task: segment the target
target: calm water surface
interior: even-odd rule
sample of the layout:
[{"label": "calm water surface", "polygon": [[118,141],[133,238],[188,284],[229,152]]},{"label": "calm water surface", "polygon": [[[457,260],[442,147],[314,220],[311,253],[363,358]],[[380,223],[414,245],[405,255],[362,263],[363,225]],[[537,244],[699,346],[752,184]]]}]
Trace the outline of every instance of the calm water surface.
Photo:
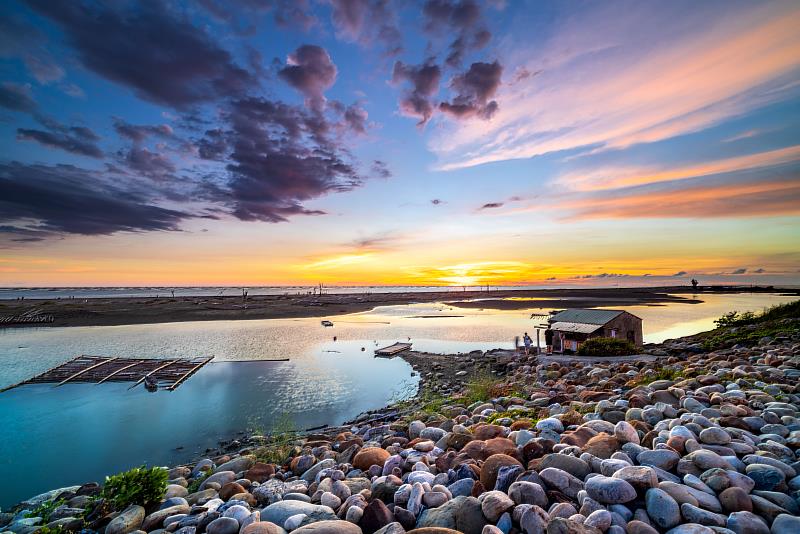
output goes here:
[{"label": "calm water surface", "polygon": [[[197,458],[208,447],[243,430],[268,430],[276,420],[291,420],[297,429],[344,422],[361,412],[414,393],[417,383],[405,361],[372,358],[375,346],[411,339],[416,350],[451,353],[513,347],[513,338],[526,330],[533,335],[539,320],[530,320],[530,314],[550,311],[537,308],[510,311],[459,309],[441,303],[379,307],[371,312],[329,317],[336,326],[323,329],[318,319],[297,319],[201,322],[95,327],[0,329],[0,387],[20,381],[79,354],[111,355],[133,357],[216,357],[213,361],[173,392],[148,393],[141,387],[128,391],[128,384],[68,384],[57,389],[49,385],[26,386],[0,394],[0,480],[14,480],[13,484],[0,484],[0,507],[60,485],[77,484],[141,464],[169,464]],[[669,304],[665,306],[629,306],[625,309],[643,318],[645,342],[656,342],[713,328],[713,320],[729,310],[755,310],[795,299],[776,295],[703,295],[704,304]],[[259,362],[254,360],[289,357],[290,363]]]}]

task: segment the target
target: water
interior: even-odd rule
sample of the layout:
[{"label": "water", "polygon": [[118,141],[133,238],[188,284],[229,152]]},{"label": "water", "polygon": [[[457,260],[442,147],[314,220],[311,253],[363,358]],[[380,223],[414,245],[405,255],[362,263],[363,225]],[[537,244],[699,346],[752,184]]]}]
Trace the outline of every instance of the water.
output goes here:
[{"label": "water", "polygon": [[[370,312],[329,317],[336,326],[324,329],[318,319],[296,319],[199,322],[117,326],[57,328],[20,328],[0,330],[0,387],[18,382],[81,353],[135,357],[216,357],[174,392],[146,393],[142,387],[128,391],[128,384],[68,384],[57,389],[49,385],[26,386],[0,394],[0,480],[14,480],[14,484],[0,484],[0,507],[60,485],[79,484],[143,463],[164,465],[195,459],[223,438],[234,437],[239,430],[269,430],[274,421],[288,417],[298,429],[343,422],[362,412],[415,392],[416,380],[404,360],[372,358],[374,348],[410,338],[415,350],[446,353],[513,347],[513,339],[527,330],[536,339],[531,313],[546,313],[550,309],[502,310],[461,309],[436,303],[380,307]],[[702,295],[703,304],[669,304],[661,306],[628,306],[624,309],[643,318],[645,342],[656,342],[713,328],[713,320],[729,310],[754,310],[797,299],[780,295],[740,294],[732,295]],[[292,361],[283,363],[233,361],[286,358]]]}]

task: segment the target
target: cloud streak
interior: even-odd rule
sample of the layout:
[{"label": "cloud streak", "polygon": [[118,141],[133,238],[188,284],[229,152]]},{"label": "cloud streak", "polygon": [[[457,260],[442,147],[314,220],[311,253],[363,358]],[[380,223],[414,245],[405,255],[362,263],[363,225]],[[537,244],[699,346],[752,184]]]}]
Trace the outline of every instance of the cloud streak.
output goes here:
[{"label": "cloud streak", "polygon": [[[588,147],[598,151],[657,141],[700,130],[797,93],[791,74],[800,66],[800,35],[796,30],[800,12],[795,3],[745,4],[723,15],[709,6],[695,8],[690,16],[674,16],[672,4],[660,4],[656,10],[626,9],[623,4],[595,4],[592,9],[575,16],[554,31],[553,39],[523,67],[539,74],[528,84],[511,84],[497,92],[504,105],[490,123],[465,125],[453,124],[430,139],[429,147],[439,156],[439,169],[455,169],[499,161],[531,157],[552,152]],[[650,45],[656,41],[661,45],[655,49]]]}]

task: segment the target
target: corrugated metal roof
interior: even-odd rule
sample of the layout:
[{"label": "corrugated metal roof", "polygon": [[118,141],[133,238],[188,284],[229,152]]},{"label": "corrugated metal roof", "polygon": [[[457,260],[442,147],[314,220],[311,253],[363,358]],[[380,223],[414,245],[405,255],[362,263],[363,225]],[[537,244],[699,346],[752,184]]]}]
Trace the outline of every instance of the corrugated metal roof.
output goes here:
[{"label": "corrugated metal roof", "polygon": [[568,322],[555,322],[549,327],[553,330],[563,332],[572,332],[577,333],[590,334],[603,327],[602,325]]},{"label": "corrugated metal roof", "polygon": [[560,322],[580,323],[598,325],[604,325],[618,316],[623,313],[623,310],[582,309],[581,309],[568,309],[552,315],[549,321]]}]

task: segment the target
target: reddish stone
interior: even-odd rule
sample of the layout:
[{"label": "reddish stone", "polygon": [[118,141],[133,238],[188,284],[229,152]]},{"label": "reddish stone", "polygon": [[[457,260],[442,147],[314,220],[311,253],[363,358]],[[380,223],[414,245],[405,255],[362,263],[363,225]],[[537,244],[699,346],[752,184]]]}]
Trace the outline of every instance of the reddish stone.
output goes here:
[{"label": "reddish stone", "polygon": [[357,469],[364,471],[367,471],[373,465],[378,465],[383,466],[385,462],[389,457],[390,453],[383,449],[375,447],[368,447],[360,450],[355,456],[353,460],[353,466]]},{"label": "reddish stone", "polygon": [[473,431],[476,440],[488,440],[494,438],[503,434],[504,430],[502,426],[494,425],[478,425]]},{"label": "reddish stone", "polygon": [[613,453],[620,449],[619,441],[613,436],[603,433],[601,433],[591,438],[582,448],[583,451],[602,459],[609,459]]},{"label": "reddish stone", "polygon": [[261,483],[269,479],[275,473],[275,469],[274,465],[258,462],[257,462],[245,473],[244,478],[252,481]]},{"label": "reddish stone", "polygon": [[502,454],[496,454],[489,457],[483,464],[481,468],[480,480],[484,488],[494,488],[498,473],[501,467],[508,466],[512,466],[516,465],[522,467],[522,464],[516,459],[508,455]]}]

